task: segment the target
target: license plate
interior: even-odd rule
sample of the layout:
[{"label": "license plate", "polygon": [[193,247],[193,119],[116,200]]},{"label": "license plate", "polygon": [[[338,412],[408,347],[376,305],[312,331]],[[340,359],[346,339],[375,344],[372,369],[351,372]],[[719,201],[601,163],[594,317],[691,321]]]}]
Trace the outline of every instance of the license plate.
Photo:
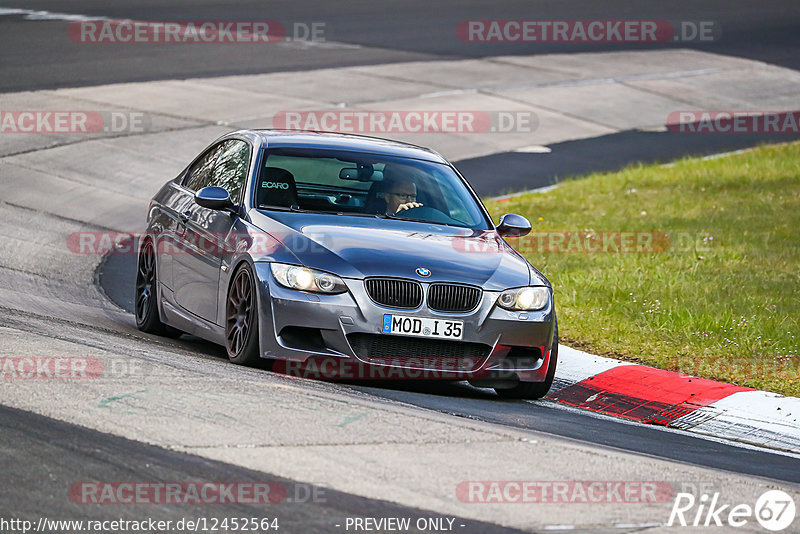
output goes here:
[{"label": "license plate", "polygon": [[390,314],[384,314],[382,332],[388,334],[397,334],[410,336],[449,339],[462,339],[463,333],[463,322],[450,320],[406,316]]}]

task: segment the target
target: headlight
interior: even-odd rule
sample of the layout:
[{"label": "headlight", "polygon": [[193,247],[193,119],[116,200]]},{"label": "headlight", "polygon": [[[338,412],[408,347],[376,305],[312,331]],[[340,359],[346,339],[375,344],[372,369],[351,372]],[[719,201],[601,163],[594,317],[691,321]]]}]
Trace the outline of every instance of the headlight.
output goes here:
[{"label": "headlight", "polygon": [[497,303],[503,308],[510,310],[523,310],[527,311],[534,310],[539,310],[545,308],[549,301],[550,296],[549,288],[541,286],[535,287],[526,287],[507,290],[500,294]]},{"label": "headlight", "polygon": [[342,293],[348,290],[340,278],[334,275],[300,266],[276,263],[270,264],[272,274],[280,285],[291,289],[329,294]]}]

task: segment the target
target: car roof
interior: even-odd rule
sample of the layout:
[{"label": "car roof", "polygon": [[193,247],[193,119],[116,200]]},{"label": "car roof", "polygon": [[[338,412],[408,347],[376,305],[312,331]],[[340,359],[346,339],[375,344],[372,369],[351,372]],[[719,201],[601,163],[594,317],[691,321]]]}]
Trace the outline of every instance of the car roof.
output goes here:
[{"label": "car roof", "polygon": [[250,131],[263,139],[267,147],[279,147],[312,148],[351,151],[411,158],[447,164],[447,160],[436,152],[430,149],[407,143],[362,135],[299,130],[283,130],[259,129]]}]

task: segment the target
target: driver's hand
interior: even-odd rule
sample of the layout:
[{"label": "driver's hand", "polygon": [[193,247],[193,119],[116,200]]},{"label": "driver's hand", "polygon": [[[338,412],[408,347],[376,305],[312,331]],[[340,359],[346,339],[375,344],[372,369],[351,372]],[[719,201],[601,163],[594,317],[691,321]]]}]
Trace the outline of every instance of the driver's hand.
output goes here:
[{"label": "driver's hand", "polygon": [[409,202],[407,203],[401,204],[397,209],[395,213],[398,213],[404,210],[405,210],[418,207],[422,207],[423,205],[422,203],[414,202]]}]

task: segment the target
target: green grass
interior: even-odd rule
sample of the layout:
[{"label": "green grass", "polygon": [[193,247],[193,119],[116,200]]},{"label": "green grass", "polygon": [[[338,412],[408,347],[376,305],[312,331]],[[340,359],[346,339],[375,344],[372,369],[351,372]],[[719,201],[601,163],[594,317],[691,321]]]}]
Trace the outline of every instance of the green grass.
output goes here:
[{"label": "green grass", "polygon": [[[569,180],[548,193],[528,194],[505,201],[486,203],[496,220],[503,213],[519,213],[529,218],[535,227],[530,237],[509,241],[549,278],[554,287],[561,339],[565,343],[588,351],[676,371],[800,397],[800,219],[800,143],[760,147],[744,153],[705,161],[688,158],[667,166],[634,166],[612,174],[594,174],[578,180]],[[585,253],[585,236],[606,231],[656,232],[651,252],[615,253]],[[572,232],[576,237],[566,236],[563,247],[547,248],[564,232]]]}]

